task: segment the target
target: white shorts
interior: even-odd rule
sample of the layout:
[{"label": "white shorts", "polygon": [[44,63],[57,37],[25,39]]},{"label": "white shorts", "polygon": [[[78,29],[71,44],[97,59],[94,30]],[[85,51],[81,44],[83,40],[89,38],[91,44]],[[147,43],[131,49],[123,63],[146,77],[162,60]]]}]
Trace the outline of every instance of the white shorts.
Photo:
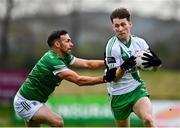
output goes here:
[{"label": "white shorts", "polygon": [[33,100],[29,100],[25,98],[18,92],[17,93],[15,96],[13,105],[14,107],[15,112],[24,119],[28,122],[30,121],[34,114],[38,111],[40,107],[44,105],[45,104],[38,101]]}]

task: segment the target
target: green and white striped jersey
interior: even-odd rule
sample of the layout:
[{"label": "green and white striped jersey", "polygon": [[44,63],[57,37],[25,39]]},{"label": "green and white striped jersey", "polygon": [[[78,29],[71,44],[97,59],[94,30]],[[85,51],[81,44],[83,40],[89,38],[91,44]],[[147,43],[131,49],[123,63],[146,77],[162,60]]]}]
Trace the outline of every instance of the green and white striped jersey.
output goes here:
[{"label": "green and white striped jersey", "polygon": [[[141,38],[131,35],[129,41],[126,45],[119,40],[116,36],[113,36],[108,42],[106,46],[106,58],[114,58],[112,59],[106,59],[107,67],[108,65],[109,69],[116,67],[118,67],[127,59],[131,56],[135,54],[136,51],[141,50],[145,50],[149,49],[149,47],[145,40]],[[111,82],[107,83],[107,87],[108,91],[111,95],[119,95],[127,93],[132,91],[138,87],[139,85],[144,84],[142,79],[140,77],[139,72],[135,67],[126,71],[125,72],[122,78],[116,82]],[[116,61],[111,61],[114,60]]]},{"label": "green and white striped jersey", "polygon": [[49,95],[54,91],[56,86],[58,86],[63,79],[55,75],[66,70],[68,70],[69,65],[73,64],[75,60],[75,57],[71,55],[67,55],[64,59],[60,58],[60,57],[57,53],[52,50],[47,51],[42,57],[36,64],[19,90],[20,94],[26,98],[30,100],[36,100],[42,102],[46,102],[48,98]]}]

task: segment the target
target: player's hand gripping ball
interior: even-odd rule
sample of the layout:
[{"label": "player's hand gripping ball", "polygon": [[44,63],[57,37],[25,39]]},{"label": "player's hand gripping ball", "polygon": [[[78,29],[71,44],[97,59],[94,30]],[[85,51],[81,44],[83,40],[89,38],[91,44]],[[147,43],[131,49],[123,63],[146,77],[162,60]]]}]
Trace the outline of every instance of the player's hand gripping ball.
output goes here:
[{"label": "player's hand gripping ball", "polygon": [[134,56],[136,57],[135,62],[136,60],[136,65],[135,65],[138,69],[147,70],[151,70],[154,68],[152,66],[147,68],[146,69],[145,65],[142,65],[148,61],[143,59],[144,58],[148,58],[143,54],[150,54],[148,55],[153,56],[149,50],[143,50],[141,51],[137,51]]}]

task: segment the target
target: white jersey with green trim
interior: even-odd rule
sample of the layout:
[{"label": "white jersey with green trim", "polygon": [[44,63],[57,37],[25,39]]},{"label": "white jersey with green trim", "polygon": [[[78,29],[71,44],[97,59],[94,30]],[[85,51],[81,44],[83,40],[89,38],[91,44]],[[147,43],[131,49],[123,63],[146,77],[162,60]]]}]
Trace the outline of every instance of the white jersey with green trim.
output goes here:
[{"label": "white jersey with green trim", "polygon": [[[127,59],[131,56],[135,54],[137,50],[145,50],[149,49],[149,47],[145,40],[141,38],[131,35],[129,41],[126,45],[119,40],[116,36],[113,36],[108,42],[106,46],[106,63],[109,69],[116,67],[118,67]],[[107,83],[107,87],[108,91],[111,95],[121,95],[132,91],[138,87],[139,85],[144,84],[143,80],[140,77],[139,72],[135,67],[126,71],[125,72],[122,78],[116,82],[111,82]]]}]

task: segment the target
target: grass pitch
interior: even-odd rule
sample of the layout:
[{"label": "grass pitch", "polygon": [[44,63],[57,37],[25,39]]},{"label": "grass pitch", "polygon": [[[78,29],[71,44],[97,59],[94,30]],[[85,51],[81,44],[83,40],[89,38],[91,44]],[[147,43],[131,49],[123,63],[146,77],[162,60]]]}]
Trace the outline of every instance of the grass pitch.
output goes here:
[{"label": "grass pitch", "polygon": [[[180,71],[165,71],[161,70],[156,72],[151,71],[141,72],[141,78],[145,81],[146,85],[151,97],[151,99],[162,99],[167,100],[165,99],[171,100],[180,99]],[[105,84],[102,84],[94,86],[86,86],[80,87],[74,84],[64,80],[60,86],[56,88],[55,92],[51,95],[61,96],[59,95],[77,95],[81,96],[92,95],[107,95],[107,91],[106,86]],[[12,103],[8,106],[3,106],[0,102],[0,127],[16,127],[21,125],[24,126],[24,124],[17,124],[13,119],[13,112]],[[103,74],[103,71],[93,70],[94,71],[88,70],[84,70],[80,71],[77,71],[79,74],[84,75],[94,76]]]}]

